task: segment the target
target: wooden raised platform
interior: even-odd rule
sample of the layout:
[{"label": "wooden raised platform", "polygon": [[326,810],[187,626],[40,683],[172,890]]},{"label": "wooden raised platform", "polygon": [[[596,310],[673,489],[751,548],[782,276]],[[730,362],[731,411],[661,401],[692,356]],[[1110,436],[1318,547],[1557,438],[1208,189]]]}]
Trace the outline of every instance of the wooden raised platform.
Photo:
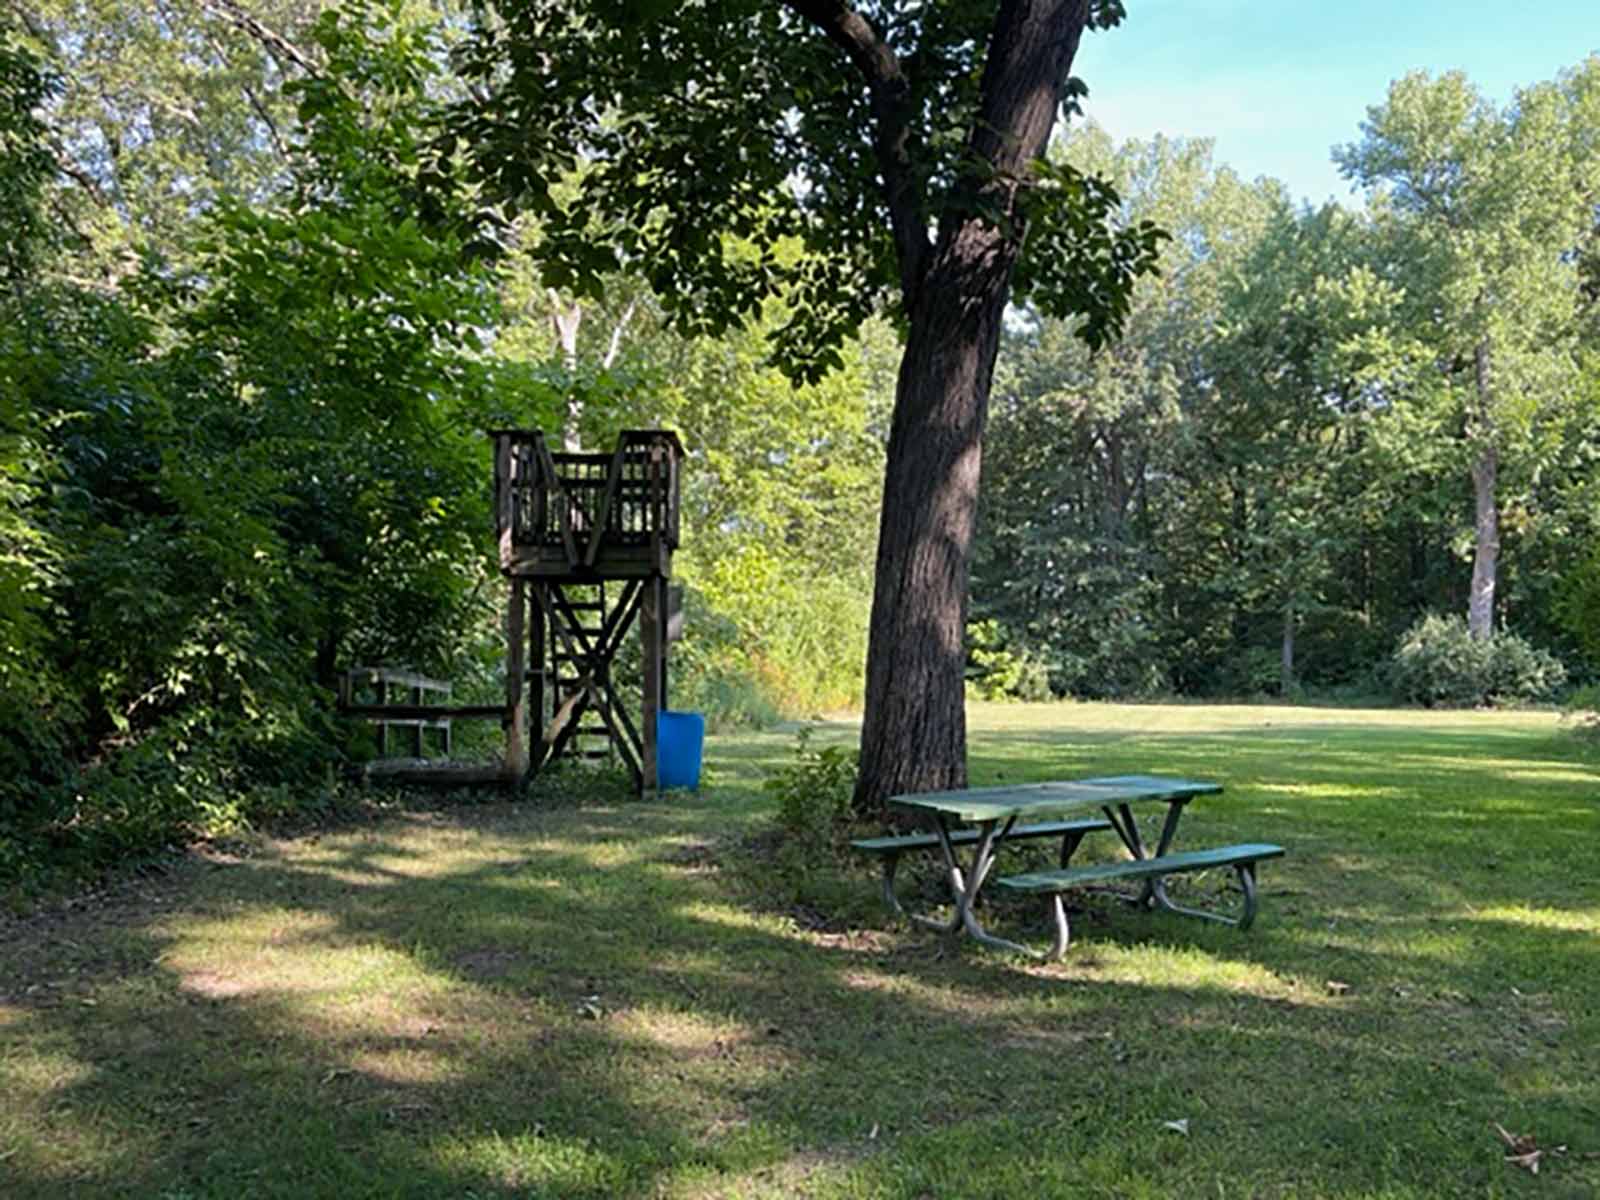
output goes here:
[{"label": "wooden raised platform", "polygon": [[499,430],[491,432],[495,441],[496,517],[502,573],[515,577],[574,582],[671,576],[671,555],[680,541],[679,471],[684,449],[674,433],[660,430],[625,430],[611,454],[551,451],[540,430]]},{"label": "wooden raised platform", "polygon": [[[685,453],[677,435],[665,430],[624,430],[611,453],[554,452],[539,430],[494,430],[495,514],[501,572],[510,580],[506,628],[506,778],[517,779],[558,757],[616,756],[628,768],[641,792],[656,788],[656,718],[666,706],[666,649],[673,627],[668,581],[680,534],[680,468]],[[638,703],[625,700],[612,668],[635,626],[642,657]]]}]

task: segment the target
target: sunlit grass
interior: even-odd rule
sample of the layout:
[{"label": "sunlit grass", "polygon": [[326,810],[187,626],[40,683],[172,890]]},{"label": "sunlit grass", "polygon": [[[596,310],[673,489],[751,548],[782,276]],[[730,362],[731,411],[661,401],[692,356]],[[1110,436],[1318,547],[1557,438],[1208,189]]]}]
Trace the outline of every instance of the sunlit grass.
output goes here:
[{"label": "sunlit grass", "polygon": [[[1250,933],[1088,901],[1064,963],[1026,962],[895,923],[878,907],[870,867],[845,862],[790,876],[743,842],[770,818],[760,772],[789,758],[794,729],[713,740],[701,795],[547,808],[499,804],[404,815],[386,824],[271,845],[238,862],[195,866],[111,900],[5,927],[0,950],[0,1197],[994,1197],[1592,1197],[1600,1194],[1600,898],[1592,863],[1600,835],[1600,768],[1565,740],[1550,714],[1404,713],[1238,706],[975,705],[972,774],[979,783],[1141,770],[1218,778],[1227,790],[1192,807],[1180,841],[1273,840],[1291,853],[1262,867],[1262,915]],[[1537,1177],[1505,1163],[1494,1121],[1555,1148]],[[1010,937],[1047,940],[1042,905],[996,903],[987,918]],[[1225,878],[1183,881],[1186,900],[1218,903]],[[838,719],[818,739],[849,742],[855,727]]]}]

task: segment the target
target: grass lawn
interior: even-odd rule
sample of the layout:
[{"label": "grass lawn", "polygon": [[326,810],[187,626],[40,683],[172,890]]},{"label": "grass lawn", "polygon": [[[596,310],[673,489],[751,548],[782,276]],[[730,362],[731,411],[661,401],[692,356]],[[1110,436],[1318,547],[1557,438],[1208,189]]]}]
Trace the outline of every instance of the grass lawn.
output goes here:
[{"label": "grass lawn", "polygon": [[[1065,961],[1044,966],[892,923],[878,906],[870,865],[825,867],[798,882],[763,868],[751,839],[771,821],[760,775],[789,756],[792,731],[713,739],[706,790],[657,803],[493,804],[423,812],[190,864],[79,905],[0,925],[0,1197],[820,1197],[1591,1198],[1600,1194],[1600,764],[1583,757],[1548,715],[1389,713],[1283,707],[973,706],[973,783],[1140,771],[1222,780],[1226,793],[1191,805],[1178,846],[1274,840],[1291,854],[1263,865],[1261,915],[1251,932],[1089,901]],[[1042,903],[993,910],[996,931],[1047,943]],[[1538,1174],[1506,1162],[1496,1123],[1542,1148]],[[1184,884],[1179,898],[1204,901],[1222,876]],[[1112,853],[1113,835],[1097,834],[1080,854]]]}]

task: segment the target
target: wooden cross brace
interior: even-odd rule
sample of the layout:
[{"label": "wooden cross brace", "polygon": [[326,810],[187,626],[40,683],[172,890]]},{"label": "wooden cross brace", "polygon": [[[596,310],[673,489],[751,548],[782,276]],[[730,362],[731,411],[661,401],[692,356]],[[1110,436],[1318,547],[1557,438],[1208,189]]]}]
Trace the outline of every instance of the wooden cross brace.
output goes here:
[{"label": "wooden cross brace", "polygon": [[629,580],[615,606],[605,615],[598,633],[590,635],[558,583],[532,589],[543,618],[564,645],[569,656],[580,665],[578,688],[558,710],[544,733],[538,768],[559,755],[573,736],[583,712],[592,706],[610,732],[638,788],[644,786],[640,762],[643,755],[642,739],[625,705],[613,690],[610,668],[622,641],[639,612],[643,588],[639,580]]}]

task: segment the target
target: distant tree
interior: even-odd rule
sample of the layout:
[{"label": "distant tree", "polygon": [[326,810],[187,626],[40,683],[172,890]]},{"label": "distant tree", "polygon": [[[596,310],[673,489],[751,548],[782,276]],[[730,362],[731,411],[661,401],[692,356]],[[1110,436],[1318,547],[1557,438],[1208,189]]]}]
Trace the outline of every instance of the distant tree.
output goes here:
[{"label": "distant tree", "polygon": [[1237,492],[1238,587],[1247,604],[1278,616],[1278,687],[1287,695],[1297,684],[1297,633],[1307,618],[1333,606],[1338,566],[1363,536],[1363,445],[1371,415],[1364,383],[1377,366],[1392,363],[1391,341],[1381,323],[1396,304],[1395,288],[1371,269],[1367,224],[1332,203],[1317,211],[1280,206],[1248,255],[1229,275],[1207,359],[1215,381],[1194,413],[1221,474]]},{"label": "distant tree", "polygon": [[[1152,262],[1154,230],[1113,231],[1114,191],[1069,169],[1041,169],[1038,162],[1062,104],[1081,92],[1069,71],[1084,29],[1116,25],[1123,13],[1118,0],[886,3],[798,0],[679,6],[652,0],[494,0],[463,65],[475,94],[455,127],[494,193],[539,217],[546,282],[585,293],[622,264],[639,265],[681,329],[710,333],[753,317],[767,296],[787,294],[791,317],[775,339],[776,357],[794,377],[814,379],[836,363],[842,338],[886,298],[895,301],[907,332],[887,453],[868,657],[858,810],[875,811],[889,794],[964,786],[963,630],[984,426],[1002,315],[1015,285],[1055,312],[1084,314],[1084,336],[1104,343],[1121,323],[1132,278]],[[580,174],[578,199],[560,204],[558,185]],[[808,253],[786,262],[774,249],[795,238]]]},{"label": "distant tree", "polygon": [[[52,242],[43,193],[55,174],[48,146],[49,130],[36,114],[58,86],[36,54],[32,53],[0,14],[0,213],[0,367],[0,692],[21,704],[31,703],[40,664],[39,649],[45,637],[44,608],[47,588],[54,574],[55,549],[48,530],[40,523],[36,505],[49,480],[46,425],[31,403],[21,377],[28,369],[19,345],[19,328],[37,282],[39,264]],[[0,724],[5,721],[7,705],[0,701]]]},{"label": "distant tree", "polygon": [[1573,392],[1577,376],[1575,353],[1582,299],[1577,253],[1593,232],[1597,149],[1592,131],[1580,135],[1572,120],[1575,100],[1593,96],[1600,70],[1597,57],[1564,82],[1522,89],[1503,111],[1486,101],[1461,73],[1412,74],[1394,83],[1384,104],[1369,109],[1362,140],[1335,153],[1345,174],[1371,189],[1370,205],[1395,281],[1403,291],[1402,325],[1432,370],[1412,377],[1396,395],[1402,402],[1446,412],[1462,447],[1473,490],[1472,570],[1467,619],[1473,637],[1486,639],[1493,629],[1501,540],[1502,492],[1507,465],[1538,453],[1537,438],[1547,413]]},{"label": "distant tree", "polygon": [[64,85],[49,106],[55,156],[61,170],[62,208],[93,250],[72,264],[78,278],[103,282],[128,275],[139,252],[170,259],[183,254],[195,222],[222,194],[259,202],[287,181],[295,131],[294,104],[283,85],[317,68],[322,55],[307,31],[327,0],[195,0],[191,2],[100,0],[31,0],[21,6],[29,35],[60,73]]},{"label": "distant tree", "polygon": [[1212,502],[1229,485],[1224,457],[1236,444],[1205,425],[1221,411],[1213,350],[1222,316],[1223,283],[1259,239],[1275,205],[1275,184],[1247,184],[1213,162],[1210,141],[1157,138],[1118,144],[1093,125],[1060,139],[1051,156],[1114,183],[1128,219],[1152,221],[1173,234],[1160,248],[1160,271],[1137,281],[1122,338],[1096,354],[1073,335],[1073,324],[1028,309],[1009,325],[1000,360],[990,454],[986,456],[981,540],[974,570],[974,604],[980,615],[998,619],[1050,663],[1056,688],[1079,695],[1124,696],[1161,692],[1175,683],[1173,664],[1188,674],[1215,672],[1193,650],[1198,639],[1226,654],[1233,640],[1229,621],[1215,637],[1204,633],[1241,590],[1242,554],[1230,541],[1231,508]]},{"label": "distant tree", "polygon": [[55,165],[49,149],[51,130],[39,117],[39,111],[60,91],[60,81],[22,39],[18,29],[0,13],[0,209],[6,216],[0,223],[0,288],[15,292],[30,279],[40,251],[52,240],[44,200],[45,187],[56,177]]}]

